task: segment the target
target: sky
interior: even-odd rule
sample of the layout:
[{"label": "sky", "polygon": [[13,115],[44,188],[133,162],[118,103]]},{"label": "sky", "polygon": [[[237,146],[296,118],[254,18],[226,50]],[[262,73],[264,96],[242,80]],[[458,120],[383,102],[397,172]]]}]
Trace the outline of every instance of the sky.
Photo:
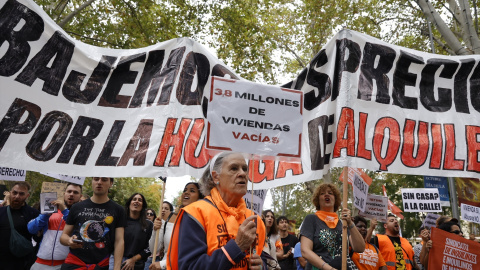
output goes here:
[{"label": "sky", "polygon": [[[191,181],[191,180],[190,176],[185,176],[181,177],[168,177],[167,179],[165,191],[165,199],[163,199],[172,203],[176,196],[178,196],[179,192],[183,190],[186,184],[187,183]],[[273,205],[272,197],[271,196],[270,192],[267,192],[267,195],[266,195],[263,209],[272,209]]]}]

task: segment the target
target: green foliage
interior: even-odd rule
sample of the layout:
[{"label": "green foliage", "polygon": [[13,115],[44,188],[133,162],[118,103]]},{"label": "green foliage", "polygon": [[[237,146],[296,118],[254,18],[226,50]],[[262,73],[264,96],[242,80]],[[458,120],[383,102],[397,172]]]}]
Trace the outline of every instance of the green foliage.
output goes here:
[{"label": "green foliage", "polygon": [[[426,30],[426,22],[419,8],[413,1],[399,0],[354,0],[327,1],[323,0],[230,0],[208,1],[178,0],[96,0],[82,9],[79,8],[87,1],[71,0],[35,0],[41,7],[74,38],[96,46],[124,49],[144,47],[175,38],[182,37],[189,37],[215,50],[219,58],[234,69],[240,76],[249,80],[277,84],[286,82],[296,76],[335,33],[345,27],[403,46],[428,51],[428,36]],[[76,14],[70,19],[65,21],[69,14]]]},{"label": "green foliage", "polygon": [[[286,185],[286,208],[285,213],[288,218],[296,221],[296,227],[298,228],[306,215],[315,213],[316,210],[312,202],[312,195],[316,187],[326,180],[322,179],[305,183]],[[382,185],[385,185],[390,200],[403,211],[401,193],[401,188],[423,188],[423,177],[414,175],[389,174],[370,171],[365,172],[374,180],[369,188],[369,194],[383,195]],[[418,236],[418,229],[421,225],[424,217],[417,213],[404,213],[405,218],[400,221],[403,237],[410,238],[415,235]],[[273,210],[277,216],[283,214],[283,187],[280,187],[271,189],[273,204]],[[335,185],[342,191],[342,184],[338,179],[343,168],[333,168],[330,172],[331,182]],[[348,207],[352,210],[352,205],[351,201],[353,188],[349,187],[349,200]],[[377,232],[384,233],[383,224],[379,223],[377,227]],[[356,215],[359,211],[355,208],[352,215]]]},{"label": "green foliage", "polygon": [[[124,178],[115,178],[114,184],[110,191],[109,198],[121,205],[124,206],[128,198],[133,194],[137,192],[142,193],[145,197],[149,207],[150,207],[158,211],[160,203],[162,188],[161,181],[154,178],[137,178],[128,177]],[[42,184],[44,182],[53,182],[58,180],[40,173],[31,171],[27,171],[26,178],[25,180],[31,185],[30,195],[27,201],[28,205],[33,205],[39,201]],[[83,187],[83,193],[91,196],[93,195],[92,188],[92,177],[86,177]],[[3,181],[9,190],[13,187],[14,181]]]}]

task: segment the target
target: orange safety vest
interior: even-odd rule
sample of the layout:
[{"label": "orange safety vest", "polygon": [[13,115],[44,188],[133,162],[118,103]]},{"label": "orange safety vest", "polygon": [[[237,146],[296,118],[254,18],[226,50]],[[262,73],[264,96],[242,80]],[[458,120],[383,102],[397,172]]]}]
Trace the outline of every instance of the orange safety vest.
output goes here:
[{"label": "orange safety vest", "polygon": [[[237,231],[227,227],[227,230],[225,230],[224,216],[223,220],[218,209],[212,203],[205,200],[200,200],[181,209],[175,222],[175,224],[171,239],[167,256],[167,269],[174,270],[178,269],[178,238],[180,222],[185,212],[195,219],[198,223],[202,225],[206,233],[207,247],[207,254],[210,256],[216,250],[225,245],[229,239],[235,239]],[[265,226],[260,217],[257,217],[257,230],[256,249],[256,253],[260,255],[265,245],[266,231]],[[230,269],[248,269],[248,263],[249,253],[247,256]],[[252,211],[246,208],[245,216],[238,221],[238,225],[242,224],[245,219],[250,216],[256,214]],[[225,233],[228,231],[229,236]]]},{"label": "orange safety vest", "polygon": [[[378,247],[382,255],[389,270],[396,270],[396,261],[397,263],[395,249],[393,243],[387,235],[383,235],[377,234],[378,242]],[[404,238],[400,236],[400,240],[402,249],[403,257],[406,263],[406,268],[409,270],[413,269],[413,264],[414,254],[413,249],[409,242]]]}]

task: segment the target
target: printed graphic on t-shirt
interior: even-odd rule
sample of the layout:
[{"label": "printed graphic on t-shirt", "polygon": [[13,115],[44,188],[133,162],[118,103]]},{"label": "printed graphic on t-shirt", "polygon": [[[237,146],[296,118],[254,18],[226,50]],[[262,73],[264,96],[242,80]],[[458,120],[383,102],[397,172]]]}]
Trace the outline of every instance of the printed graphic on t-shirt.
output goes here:
[{"label": "printed graphic on t-shirt", "polygon": [[362,264],[366,264],[372,266],[377,266],[378,260],[378,255],[374,250],[368,249],[364,249],[366,250],[362,253],[359,253],[359,262]]},{"label": "printed graphic on t-shirt", "polygon": [[105,238],[110,229],[108,226],[110,224],[114,221],[114,217],[110,214],[105,211],[107,209],[91,208],[84,208],[84,210],[77,215],[81,218],[93,218],[86,221],[80,225],[79,234],[82,240],[89,243],[94,243],[96,248],[100,249],[105,248],[106,244],[106,240]]},{"label": "printed graphic on t-shirt", "polygon": [[402,248],[397,242],[393,242],[396,256],[396,269],[398,270],[402,270],[406,269],[406,263],[403,257],[403,253]]}]

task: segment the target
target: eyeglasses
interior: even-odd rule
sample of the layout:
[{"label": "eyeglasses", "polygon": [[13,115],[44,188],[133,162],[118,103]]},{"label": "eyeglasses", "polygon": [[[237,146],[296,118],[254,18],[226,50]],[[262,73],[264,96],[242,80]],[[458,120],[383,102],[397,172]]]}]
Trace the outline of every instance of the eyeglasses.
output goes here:
[{"label": "eyeglasses", "polygon": [[459,230],[455,230],[455,231],[450,232],[456,234],[458,234],[456,235],[463,234],[463,232]]},{"label": "eyeglasses", "polygon": [[147,212],[146,215],[149,216],[153,216],[155,215],[151,212]]},{"label": "eyeglasses", "polygon": [[355,226],[360,229],[361,228],[368,228],[364,225],[358,225],[360,226]]}]

